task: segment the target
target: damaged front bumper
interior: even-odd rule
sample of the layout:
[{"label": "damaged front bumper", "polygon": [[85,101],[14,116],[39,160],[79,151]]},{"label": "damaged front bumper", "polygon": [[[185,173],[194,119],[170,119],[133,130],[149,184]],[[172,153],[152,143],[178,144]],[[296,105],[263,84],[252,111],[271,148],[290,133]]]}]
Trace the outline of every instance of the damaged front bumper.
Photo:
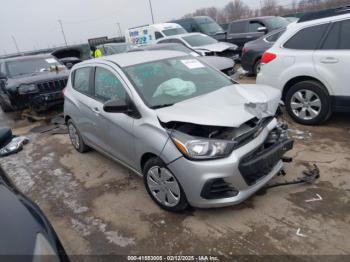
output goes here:
[{"label": "damaged front bumper", "polygon": [[286,137],[282,139],[278,139],[273,138],[274,133],[279,127],[276,119],[273,119],[261,132],[258,136],[243,146],[233,151],[229,157],[225,158],[207,161],[192,161],[183,157],[169,164],[168,167],[177,177],[182,186],[188,200],[192,206],[203,208],[221,207],[238,204],[245,200],[263,187],[275,176],[283,169],[282,155],[293,147],[293,142]]},{"label": "damaged front bumper", "polygon": [[21,110],[21,109],[30,108],[34,109],[36,111],[43,111],[48,109],[54,106],[61,105],[64,103],[64,99],[62,95],[62,91],[57,91],[48,93],[31,94],[27,94],[19,95],[16,99],[15,108]]}]

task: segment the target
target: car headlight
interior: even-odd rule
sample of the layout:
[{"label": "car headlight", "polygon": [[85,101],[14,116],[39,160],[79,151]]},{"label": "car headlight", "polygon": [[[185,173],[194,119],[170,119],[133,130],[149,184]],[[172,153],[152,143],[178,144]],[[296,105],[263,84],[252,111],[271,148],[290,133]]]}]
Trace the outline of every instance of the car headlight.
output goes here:
[{"label": "car headlight", "polygon": [[38,91],[37,87],[35,86],[37,85],[31,84],[25,84],[21,85],[18,89],[18,93],[22,95],[23,94],[28,94],[37,93]]},{"label": "car headlight", "polygon": [[218,140],[212,139],[191,139],[189,140],[181,138],[175,134],[171,137],[175,145],[182,154],[186,157],[193,160],[215,159],[227,157],[230,153],[231,154],[237,143],[233,141]]}]

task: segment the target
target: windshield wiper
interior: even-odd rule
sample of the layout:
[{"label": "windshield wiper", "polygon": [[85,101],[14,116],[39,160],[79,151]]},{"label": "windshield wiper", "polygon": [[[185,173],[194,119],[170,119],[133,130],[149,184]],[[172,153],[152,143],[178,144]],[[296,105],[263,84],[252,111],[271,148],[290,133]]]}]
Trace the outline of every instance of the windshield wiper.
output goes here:
[{"label": "windshield wiper", "polygon": [[167,107],[173,106],[174,104],[175,103],[171,103],[167,104],[162,104],[149,107],[152,109],[157,109]]}]

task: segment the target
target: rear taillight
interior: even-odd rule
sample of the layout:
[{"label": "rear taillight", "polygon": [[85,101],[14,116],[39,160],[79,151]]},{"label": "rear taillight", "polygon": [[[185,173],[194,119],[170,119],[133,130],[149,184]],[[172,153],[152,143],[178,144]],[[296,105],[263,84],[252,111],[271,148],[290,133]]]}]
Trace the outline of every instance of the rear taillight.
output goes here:
[{"label": "rear taillight", "polygon": [[272,53],[266,52],[265,52],[262,57],[261,59],[261,63],[266,64],[274,60],[277,56],[277,55]]}]

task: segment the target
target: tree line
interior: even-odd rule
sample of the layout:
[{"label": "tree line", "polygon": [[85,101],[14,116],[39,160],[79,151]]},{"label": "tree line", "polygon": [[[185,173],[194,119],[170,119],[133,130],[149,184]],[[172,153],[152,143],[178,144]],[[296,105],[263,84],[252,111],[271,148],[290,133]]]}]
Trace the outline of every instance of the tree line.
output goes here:
[{"label": "tree line", "polygon": [[319,10],[346,5],[350,5],[350,0],[291,0],[290,2],[283,0],[260,0],[260,4],[256,8],[252,8],[246,4],[241,0],[235,0],[230,2],[222,8],[214,7],[202,8],[198,9],[192,13],[186,14],[183,18],[197,16],[207,16],[211,17],[219,23],[227,23],[238,19],[261,16],[284,16],[293,14]]}]

